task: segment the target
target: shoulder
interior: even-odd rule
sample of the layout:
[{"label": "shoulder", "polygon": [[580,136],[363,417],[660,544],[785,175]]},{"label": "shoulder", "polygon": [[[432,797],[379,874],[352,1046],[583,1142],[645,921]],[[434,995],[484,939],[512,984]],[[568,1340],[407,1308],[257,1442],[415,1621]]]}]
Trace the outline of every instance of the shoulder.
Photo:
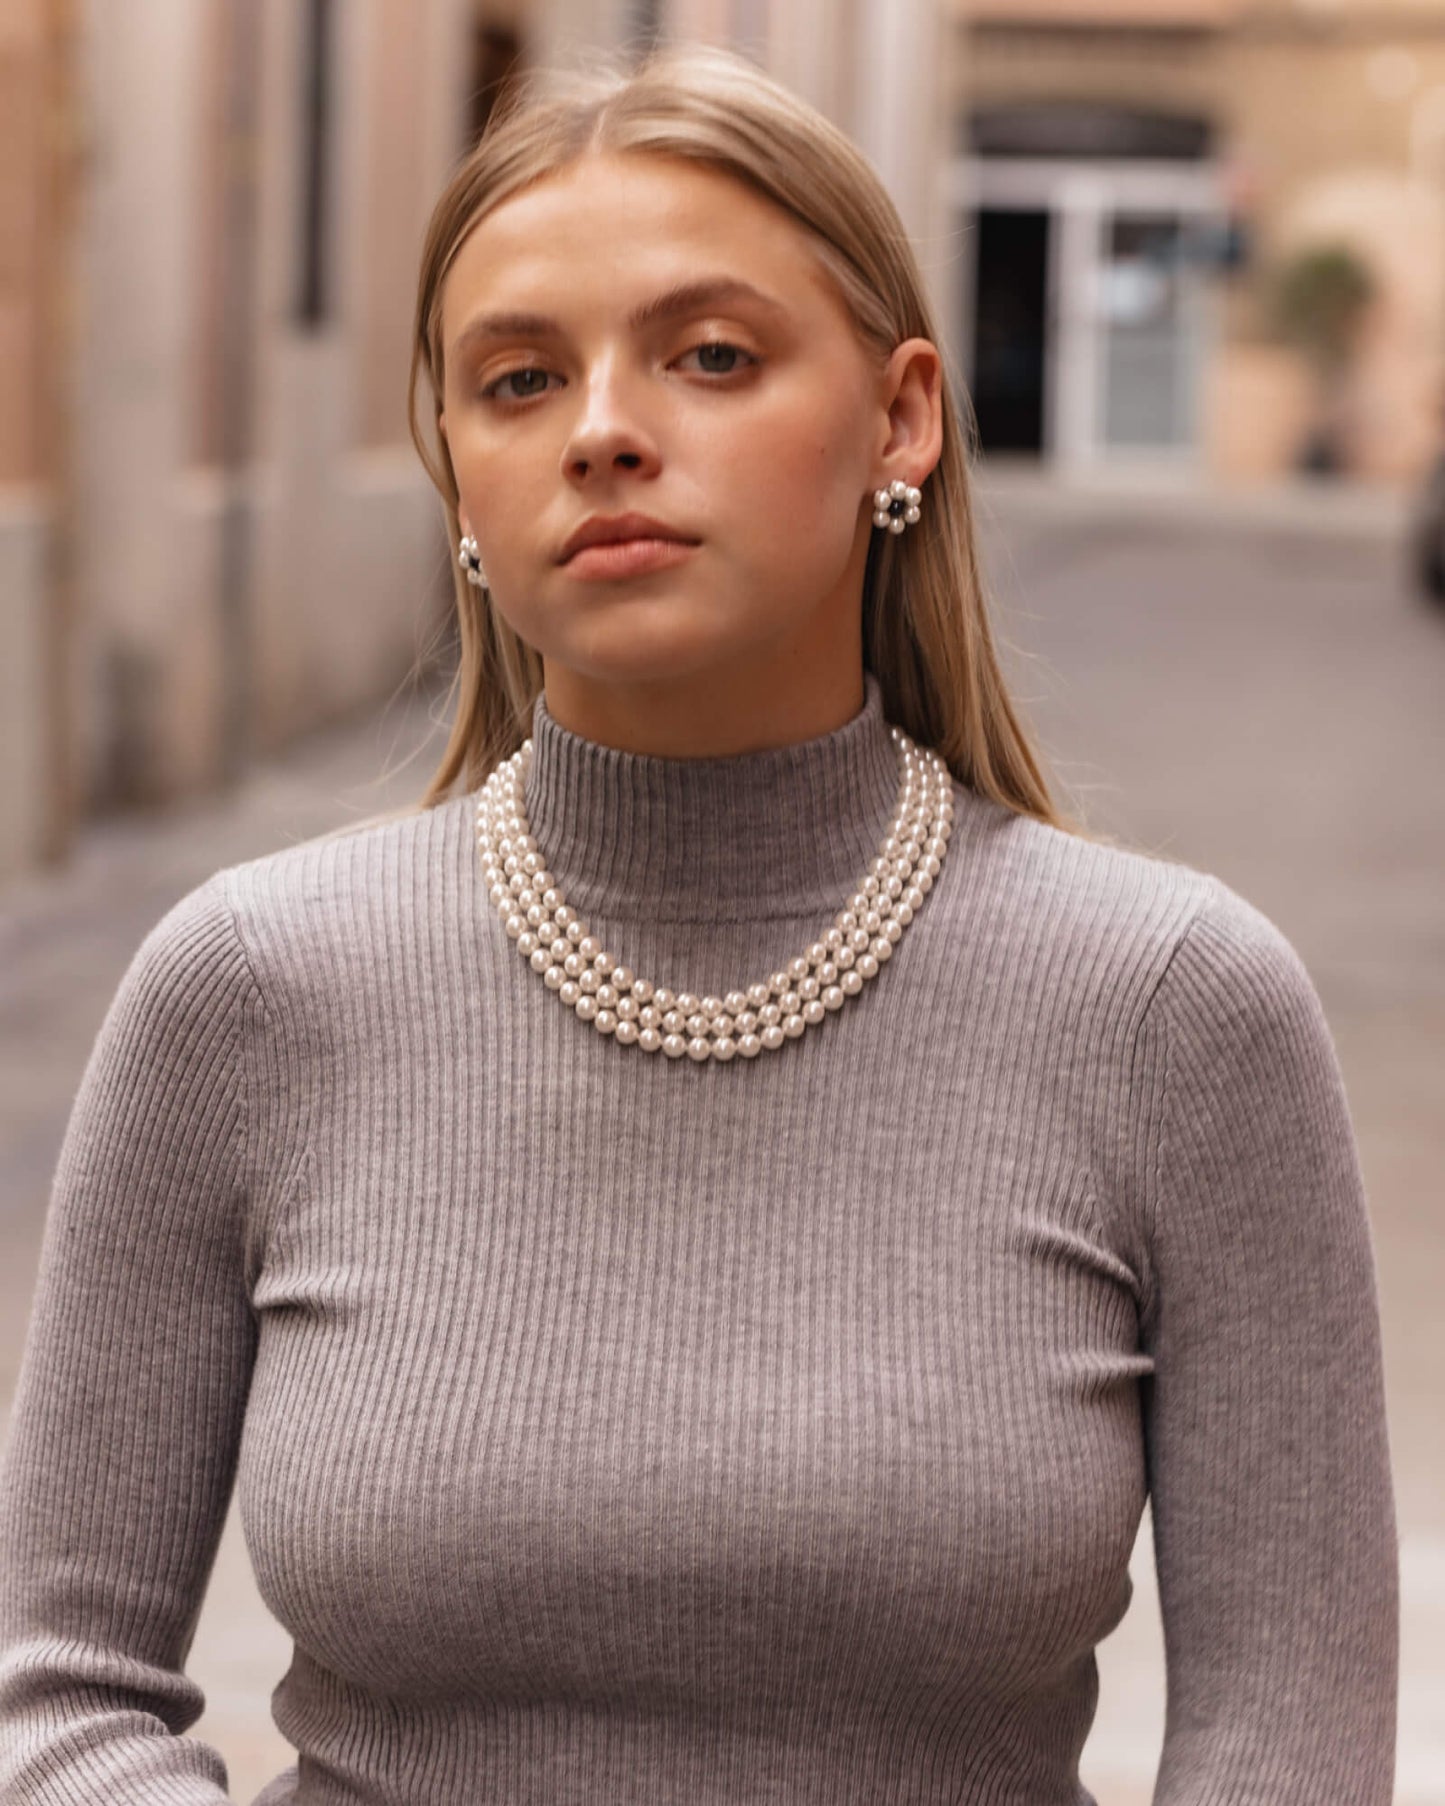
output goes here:
[{"label": "shoulder", "polygon": [[215,1016],[226,1001],[264,1018],[285,1014],[313,988],[325,991],[339,981],[349,960],[358,963],[425,931],[426,915],[460,902],[469,879],[471,797],[460,797],[442,804],[314,837],[219,869],[175,900],[147,931],[134,953],[112,1006],[156,1018],[156,1032],[183,1028],[188,1017]]},{"label": "shoulder", "polygon": [[956,789],[955,831],[949,846],[951,933],[970,964],[991,951],[1031,975],[1040,994],[1068,996],[1089,1007],[1106,993],[1138,1027],[1168,1022],[1179,1036],[1261,1035],[1285,1025],[1316,1037],[1324,1022],[1319,1000],[1298,950],[1274,919],[1215,874],[1158,853],[1087,839]]},{"label": "shoulder", "polygon": [[475,858],[471,795],[462,795],[427,809],[416,809],[323,834],[225,868],[213,880],[224,888],[240,934],[264,987],[269,976],[304,983],[307,974],[320,968],[323,979],[334,980],[346,964],[392,950],[427,934],[430,922],[469,903]]},{"label": "shoulder", "polygon": [[977,796],[956,784],[954,829],[945,863],[948,929],[960,957],[972,968],[983,958],[1046,997],[1092,1002],[1100,991],[1124,999],[1141,1015],[1179,945],[1197,919],[1210,908],[1220,887],[1217,878],[1184,862],[1125,845],[1092,840]]},{"label": "shoulder", "polygon": [[1159,983],[1151,1014],[1167,1049],[1170,1089],[1177,1097],[1192,1087],[1227,1086],[1242,1104],[1288,1081],[1336,1094],[1339,1089],[1338,1059],[1322,1001],[1299,949],[1275,920],[1223,881],[1213,877],[1206,898],[1174,950]]}]

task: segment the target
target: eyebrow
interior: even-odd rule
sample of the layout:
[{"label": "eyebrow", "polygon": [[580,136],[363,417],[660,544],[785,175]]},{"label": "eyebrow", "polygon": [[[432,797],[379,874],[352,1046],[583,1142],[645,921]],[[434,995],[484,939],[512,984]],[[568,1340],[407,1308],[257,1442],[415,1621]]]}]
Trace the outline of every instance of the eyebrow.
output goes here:
[{"label": "eyebrow", "polygon": [[[725,302],[749,301],[779,315],[787,312],[781,302],[739,278],[712,277],[679,284],[636,306],[627,317],[630,330],[639,331],[659,322]],[[562,328],[555,319],[538,313],[513,311],[478,316],[461,332],[448,353],[449,360],[457,357],[478,343],[499,338],[560,336]]]}]

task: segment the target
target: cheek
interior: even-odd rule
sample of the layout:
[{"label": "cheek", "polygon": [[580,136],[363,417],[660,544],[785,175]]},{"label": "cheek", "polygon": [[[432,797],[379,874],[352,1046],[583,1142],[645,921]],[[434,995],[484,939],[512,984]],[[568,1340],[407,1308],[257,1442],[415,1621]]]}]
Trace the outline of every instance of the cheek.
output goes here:
[{"label": "cheek", "polygon": [[729,507],[767,543],[781,538],[800,550],[808,540],[820,541],[819,552],[834,540],[850,541],[865,491],[858,460],[849,455],[850,437],[857,431],[852,420],[822,415],[816,407],[806,410],[789,410],[750,424],[746,435],[716,451],[711,468],[727,487]]}]

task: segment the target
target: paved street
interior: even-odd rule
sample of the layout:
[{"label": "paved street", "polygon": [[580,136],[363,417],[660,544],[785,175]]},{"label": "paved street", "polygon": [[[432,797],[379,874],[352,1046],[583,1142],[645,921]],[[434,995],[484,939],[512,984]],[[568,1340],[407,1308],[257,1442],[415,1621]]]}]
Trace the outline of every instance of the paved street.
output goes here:
[{"label": "paved street", "polygon": [[[980,495],[987,571],[1014,688],[1071,802],[1095,827],[1218,874],[1275,920],[1299,949],[1321,994],[1340,1054],[1360,1144],[1379,1262],[1402,1555],[1404,1616],[1398,1806],[1445,1806],[1445,1439],[1440,1434],[1445,1276],[1445,615],[1409,595],[1391,505],[1349,496],[1211,509],[1166,498],[1074,495],[1004,471]],[[402,698],[368,723],[331,733],[257,775],[230,802],[93,830],[70,871],[15,886],[0,902],[0,1399],[8,1410],[35,1271],[48,1182],[80,1071],[115,984],[143,934],[179,895],[220,867],[418,795],[441,751],[440,699]],[[195,1733],[223,1750],[235,1800],[247,1803],[290,1756],[268,1718],[269,1696],[289,1662],[290,1643],[259,1605],[233,1511],[189,1666],[209,1702]],[[1146,1806],[1164,1721],[1162,1648],[1146,1523],[1134,1561],[1135,1605],[1100,1653],[1101,1701],[1083,1775],[1103,1806]]]}]

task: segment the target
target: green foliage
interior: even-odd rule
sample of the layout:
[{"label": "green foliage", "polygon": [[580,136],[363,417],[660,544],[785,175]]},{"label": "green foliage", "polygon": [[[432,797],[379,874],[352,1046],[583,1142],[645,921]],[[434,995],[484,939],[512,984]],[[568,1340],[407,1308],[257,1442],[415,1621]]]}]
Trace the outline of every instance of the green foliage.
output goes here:
[{"label": "green foliage", "polygon": [[1274,326],[1284,339],[1298,347],[1325,379],[1337,374],[1348,361],[1362,316],[1376,292],[1374,277],[1365,262],[1351,247],[1343,244],[1322,244],[1299,250],[1276,270],[1270,302]]}]

